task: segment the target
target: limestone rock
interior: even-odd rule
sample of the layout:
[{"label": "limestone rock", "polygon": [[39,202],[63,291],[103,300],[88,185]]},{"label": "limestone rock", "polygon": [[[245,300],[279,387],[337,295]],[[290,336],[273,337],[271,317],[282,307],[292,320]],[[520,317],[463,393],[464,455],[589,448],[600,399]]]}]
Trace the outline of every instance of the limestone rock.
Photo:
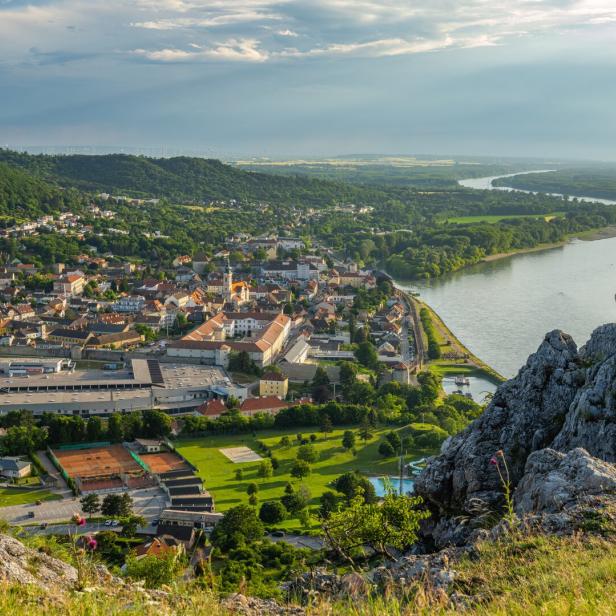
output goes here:
[{"label": "limestone rock", "polygon": [[507,461],[513,486],[522,478],[527,458],[533,452],[549,445],[563,426],[566,414],[577,393],[580,379],[580,364],[576,346],[570,336],[556,330],[548,333],[536,353],[531,356],[515,378],[499,386],[493,399],[484,413],[463,431],[446,442],[440,455],[431,459],[415,483],[416,492],[425,499],[438,516],[472,514],[476,502],[480,501],[493,510],[502,504],[502,488],[497,474],[489,462],[495,452],[502,450]]},{"label": "limestone rock", "polygon": [[581,498],[596,495],[616,495],[616,465],[591,457],[585,449],[577,448],[565,454],[551,449],[545,449],[534,453],[528,458],[525,474],[518,485],[514,497],[515,511],[520,515],[531,513],[556,513],[576,504]]}]

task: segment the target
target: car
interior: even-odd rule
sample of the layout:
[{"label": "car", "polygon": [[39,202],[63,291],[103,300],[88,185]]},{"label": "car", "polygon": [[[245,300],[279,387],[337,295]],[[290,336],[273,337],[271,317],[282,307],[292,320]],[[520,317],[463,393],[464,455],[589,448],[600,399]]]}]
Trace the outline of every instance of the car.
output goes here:
[{"label": "car", "polygon": [[112,527],[116,527],[120,525],[120,522],[117,520],[113,520],[111,524]]},{"label": "car", "polygon": [[47,528],[48,526],[48,522],[43,522],[40,524],[40,528],[43,529]]},{"label": "car", "polygon": [[35,516],[35,512],[33,511],[29,511],[27,514],[28,517],[30,518],[34,518]]},{"label": "car", "polygon": [[113,520],[109,519],[105,521],[104,525],[107,526],[112,526],[113,522]]},{"label": "car", "polygon": [[159,520],[158,519],[154,519],[151,521],[151,525],[153,526],[157,526],[159,524]]},{"label": "car", "polygon": [[284,537],[285,535],[284,531],[278,530],[274,531],[270,534],[274,537]]}]

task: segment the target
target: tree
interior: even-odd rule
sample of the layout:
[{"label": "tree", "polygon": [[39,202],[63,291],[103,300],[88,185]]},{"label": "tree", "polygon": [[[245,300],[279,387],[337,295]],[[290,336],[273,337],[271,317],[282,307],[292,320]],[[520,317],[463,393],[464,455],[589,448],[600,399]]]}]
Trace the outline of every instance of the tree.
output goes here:
[{"label": "tree", "polygon": [[101,505],[100,509],[101,513],[105,516],[112,517],[120,517],[122,510],[122,497],[118,494],[107,494],[104,498]]},{"label": "tree", "polygon": [[391,549],[402,550],[409,548],[416,540],[420,522],[431,514],[426,511],[421,511],[417,508],[422,502],[421,498],[396,495],[393,491],[388,491],[382,504],[367,503],[361,494],[354,496],[347,508],[331,513],[328,519],[324,520],[322,526],[328,546],[353,566],[355,565],[352,555],[354,550],[370,547],[378,554],[392,558]]},{"label": "tree", "polygon": [[264,479],[271,477],[273,474],[273,468],[271,460],[267,459],[262,460],[257,470],[258,476]]},{"label": "tree", "polygon": [[259,511],[259,517],[264,524],[277,524],[285,519],[287,512],[286,508],[281,501],[267,501],[262,504]]},{"label": "tree", "polygon": [[397,432],[391,431],[385,435],[385,437],[395,451],[399,451],[401,447],[402,443],[401,439]]},{"label": "tree", "polygon": [[358,494],[361,494],[364,501],[371,503],[378,501],[374,487],[367,478],[356,471],[352,471],[339,476],[332,484],[335,490],[341,493],[345,496],[348,503]]},{"label": "tree", "polygon": [[108,424],[109,437],[112,442],[116,443],[122,441],[124,437],[124,429],[123,425],[122,416],[118,413],[113,413],[109,419]]},{"label": "tree", "polygon": [[93,416],[88,419],[86,427],[86,437],[89,442],[95,442],[101,439],[103,432],[103,427],[102,420],[97,416]]},{"label": "tree", "polygon": [[232,549],[251,541],[255,541],[261,538],[264,533],[263,525],[253,508],[247,505],[239,505],[226,511],[224,516],[214,529],[211,535],[211,541],[214,546],[224,550]]},{"label": "tree", "polygon": [[90,517],[99,511],[101,506],[98,494],[92,493],[84,496],[80,501],[81,509],[85,513]]},{"label": "tree", "polygon": [[370,341],[364,341],[359,344],[355,353],[357,360],[366,367],[372,369],[376,369],[378,362],[378,355],[375,347]]},{"label": "tree", "polygon": [[316,369],[314,376],[312,380],[312,387],[324,386],[322,385],[329,386],[330,384],[330,380],[328,375],[326,371],[323,367],[319,366]]},{"label": "tree", "polygon": [[14,426],[9,428],[2,442],[2,450],[9,455],[28,455],[40,449],[44,448],[47,442],[47,434],[44,429],[36,426]]},{"label": "tree", "polygon": [[332,390],[330,386],[330,380],[325,369],[319,365],[315,372],[315,374],[312,380],[312,386],[311,391],[313,399],[318,403],[324,403],[331,399],[332,395]]},{"label": "tree", "polygon": [[360,438],[366,443],[372,436],[371,427],[367,417],[364,417],[360,425],[359,432]]},{"label": "tree", "polygon": [[319,458],[319,454],[314,445],[308,444],[299,447],[297,453],[297,460],[302,460],[310,464],[317,462]]},{"label": "tree", "polygon": [[243,473],[242,469],[237,469],[235,472],[235,479],[238,481],[242,481],[243,479]]},{"label": "tree", "polygon": [[299,459],[293,463],[290,472],[291,476],[301,480],[302,478],[306,477],[311,473],[309,463],[303,460]]},{"label": "tree", "polygon": [[333,427],[332,422],[330,416],[326,413],[325,413],[322,420],[321,425],[321,431],[324,433],[330,433],[333,431]]},{"label": "tree", "polygon": [[131,555],[127,558],[126,563],[125,573],[128,578],[135,580],[143,580],[146,588],[155,588],[165,585],[170,585],[183,568],[182,560],[178,558],[176,552],[172,551],[165,554],[145,556],[139,559]]},{"label": "tree", "polygon": [[248,501],[250,506],[255,507],[257,506],[258,502],[258,497],[256,493],[250,495]]},{"label": "tree", "polygon": [[131,514],[131,515],[121,517],[120,522],[122,526],[122,532],[123,536],[128,537],[135,537],[138,528],[142,527],[147,525],[147,520],[143,516]]},{"label": "tree", "polygon": [[133,509],[133,500],[128,492],[124,492],[121,496],[120,501],[120,516],[126,517],[132,515]]},{"label": "tree", "polygon": [[324,519],[328,519],[332,512],[336,511],[338,507],[338,497],[334,493],[330,491],[326,491],[320,496],[320,502],[319,515]]},{"label": "tree", "polygon": [[342,445],[344,449],[349,450],[353,449],[356,443],[355,434],[350,430],[346,430],[343,435],[342,441]]},{"label": "tree", "polygon": [[280,441],[280,446],[286,448],[288,448],[289,447],[291,443],[290,442],[289,436],[286,436],[286,435],[282,437]]},{"label": "tree", "polygon": [[171,432],[172,426],[172,419],[165,413],[154,409],[143,411],[142,415],[143,429],[143,434],[147,437],[152,437],[152,438],[168,436]]},{"label": "tree", "polygon": [[381,456],[386,457],[392,457],[395,455],[395,451],[393,447],[389,441],[385,440],[381,442],[378,448],[378,452]]},{"label": "tree", "polygon": [[252,495],[257,494],[259,490],[259,488],[257,484],[253,482],[252,482],[248,484],[246,491],[249,496]]},{"label": "tree", "polygon": [[313,433],[311,433],[309,439],[311,443],[313,443],[317,441],[318,439],[317,435]]}]

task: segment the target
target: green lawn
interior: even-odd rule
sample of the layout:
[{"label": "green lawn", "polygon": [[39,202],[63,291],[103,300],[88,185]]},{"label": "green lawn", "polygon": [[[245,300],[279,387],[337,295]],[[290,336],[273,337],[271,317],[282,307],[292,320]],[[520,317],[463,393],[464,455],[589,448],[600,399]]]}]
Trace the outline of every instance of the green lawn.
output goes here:
[{"label": "green lawn", "polygon": [[[296,456],[299,445],[294,436],[300,431],[306,439],[311,433],[317,433],[318,439],[314,444],[320,455],[319,461],[312,465],[311,475],[303,480],[310,489],[312,496],[311,506],[318,505],[318,497],[329,488],[328,484],[344,472],[357,469],[368,475],[385,475],[397,473],[398,458],[383,459],[378,453],[378,446],[391,427],[374,430],[372,438],[365,444],[357,437],[356,456],[342,448],[341,441],[344,429],[337,429],[328,434],[323,434],[316,428],[300,428],[292,430],[265,431],[257,433],[257,439],[248,434],[228,435],[218,435],[188,440],[180,440],[175,443],[178,451],[197,467],[207,489],[213,494],[217,511],[223,511],[239,504],[248,502],[247,485],[255,481],[259,487],[259,501],[279,499],[288,481],[299,486],[299,481],[290,476],[289,471]],[[245,446],[257,451],[256,442],[258,438],[270,447],[274,455],[281,463],[271,479],[262,479],[257,476],[258,462],[236,464],[227,459],[218,449],[226,447]],[[287,434],[293,443],[287,448],[280,446],[280,439]],[[415,451],[407,456],[408,461],[425,456],[425,451]],[[242,481],[236,480],[235,473],[239,468],[244,472]],[[287,520],[283,526],[290,527],[297,524],[297,520]],[[405,428],[393,428],[403,432]]]},{"label": "green lawn", "polygon": [[60,500],[61,496],[50,492],[49,490],[27,490],[16,488],[0,488],[0,507],[10,506],[24,504],[34,503],[39,500],[43,501],[54,500]]},{"label": "green lawn", "polygon": [[459,363],[448,360],[437,360],[430,363],[429,370],[441,377],[447,377],[460,375],[463,376],[472,376],[484,378],[498,385],[502,381],[497,380],[493,375],[486,371],[471,364]]},{"label": "green lawn", "polygon": [[494,224],[500,221],[509,219],[530,218],[543,218],[547,220],[556,217],[562,217],[566,214],[563,212],[551,212],[553,213],[534,215],[489,215],[469,216],[451,217],[447,219],[447,222],[454,224],[484,223]]}]

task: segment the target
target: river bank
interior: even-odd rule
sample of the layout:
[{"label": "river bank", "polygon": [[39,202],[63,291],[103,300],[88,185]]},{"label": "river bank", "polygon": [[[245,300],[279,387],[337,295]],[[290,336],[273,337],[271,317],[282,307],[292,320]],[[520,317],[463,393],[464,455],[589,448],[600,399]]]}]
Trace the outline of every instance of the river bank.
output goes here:
[{"label": "river bank", "polygon": [[412,298],[416,301],[419,311],[423,306],[428,310],[435,326],[441,335],[441,341],[454,352],[462,357],[458,360],[450,359],[430,360],[428,366],[441,376],[453,374],[475,375],[484,377],[496,384],[503,382],[507,379],[469,350],[452,331],[438,313],[427,303],[417,298]]}]

